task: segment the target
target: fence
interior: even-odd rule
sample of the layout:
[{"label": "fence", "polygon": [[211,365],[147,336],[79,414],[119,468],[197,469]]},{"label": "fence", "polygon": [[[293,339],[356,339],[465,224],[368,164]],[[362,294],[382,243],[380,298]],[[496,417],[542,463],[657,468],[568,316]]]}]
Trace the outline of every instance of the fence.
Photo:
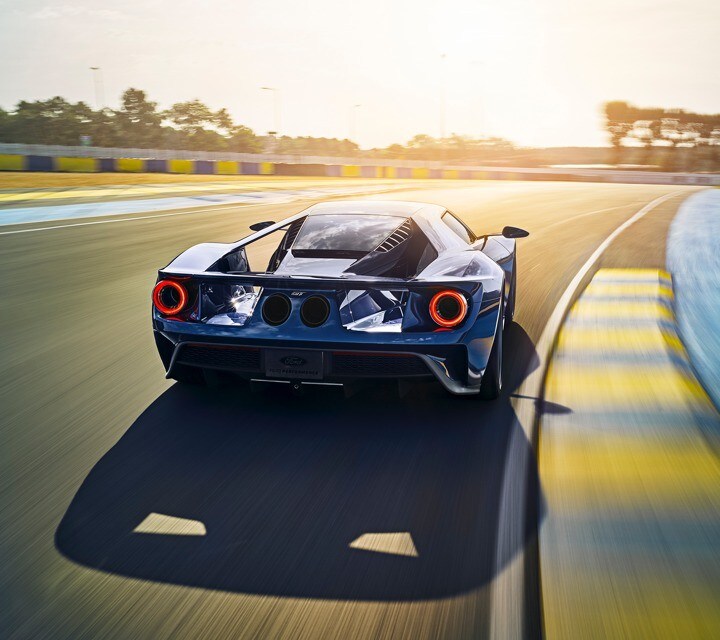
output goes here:
[{"label": "fence", "polygon": [[504,168],[481,166],[446,166],[439,162],[431,162],[361,158],[349,158],[212,152],[34,145],[0,143],[0,171],[163,173],[221,175],[262,175],[412,179],[543,180],[702,185],[720,185],[720,174],[677,173],[604,169],[536,168]]}]

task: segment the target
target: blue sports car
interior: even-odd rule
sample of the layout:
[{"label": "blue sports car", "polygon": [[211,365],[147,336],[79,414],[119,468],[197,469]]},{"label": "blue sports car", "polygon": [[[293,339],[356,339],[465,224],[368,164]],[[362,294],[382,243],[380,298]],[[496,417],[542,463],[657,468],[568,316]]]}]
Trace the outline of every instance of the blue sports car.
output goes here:
[{"label": "blue sports car", "polygon": [[261,222],[250,226],[255,233],[233,244],[205,243],[190,248],[161,270],[152,293],[154,337],[168,378],[196,384],[227,374],[249,380],[287,383],[298,391],[305,384],[350,385],[366,379],[395,379],[403,382],[434,377],[449,393],[495,399],[501,391],[503,329],[513,318],[516,296],[516,238],[528,236],[525,230],[506,226],[501,233],[476,236],[458,217],[439,205],[393,201],[337,201],[317,204],[281,222]]}]

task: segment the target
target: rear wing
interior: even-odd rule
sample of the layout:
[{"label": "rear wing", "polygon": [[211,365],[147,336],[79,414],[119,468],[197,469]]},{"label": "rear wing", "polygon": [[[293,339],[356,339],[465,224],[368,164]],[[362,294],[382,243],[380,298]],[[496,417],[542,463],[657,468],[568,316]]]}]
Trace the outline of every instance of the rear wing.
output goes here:
[{"label": "rear wing", "polygon": [[293,291],[304,290],[348,290],[371,289],[388,291],[393,290],[402,290],[417,291],[447,287],[459,289],[469,293],[476,291],[482,284],[482,276],[473,280],[459,277],[444,277],[436,279],[410,280],[397,278],[338,277],[282,276],[265,273],[232,272],[228,273],[196,271],[175,271],[168,269],[159,270],[159,279],[190,279],[198,283],[232,284]]}]

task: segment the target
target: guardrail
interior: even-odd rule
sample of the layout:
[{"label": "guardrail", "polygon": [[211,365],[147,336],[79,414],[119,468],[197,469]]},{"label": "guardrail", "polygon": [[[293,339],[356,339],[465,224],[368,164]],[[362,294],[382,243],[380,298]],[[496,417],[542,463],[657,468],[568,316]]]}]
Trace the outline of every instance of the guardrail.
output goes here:
[{"label": "guardrail", "polygon": [[423,179],[528,180],[613,182],[720,186],[720,174],[697,174],[585,168],[501,168],[490,166],[468,166],[448,165],[438,162],[261,154],[238,154],[219,152],[209,152],[13,144],[0,143],[0,171],[163,173],[221,175],[266,175],[362,178]]},{"label": "guardrail", "polygon": [[308,156],[293,154],[263,154],[157,149],[46,145],[39,145],[8,143],[0,143],[0,154],[33,155],[56,157],[95,158],[127,158],[173,160],[173,159],[219,161],[254,162],[267,162],[287,164],[307,164],[372,165],[405,166],[419,168],[443,168],[443,162],[381,159],[373,159],[360,157]]}]

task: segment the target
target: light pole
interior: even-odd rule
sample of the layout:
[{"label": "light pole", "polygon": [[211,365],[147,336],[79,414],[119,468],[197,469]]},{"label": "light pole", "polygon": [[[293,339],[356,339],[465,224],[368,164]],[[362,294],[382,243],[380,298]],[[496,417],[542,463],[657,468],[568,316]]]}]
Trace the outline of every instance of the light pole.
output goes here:
[{"label": "light pole", "polygon": [[357,114],[357,109],[361,107],[361,104],[355,104],[351,106],[350,115],[350,141],[353,142],[356,134]]},{"label": "light pole", "polygon": [[279,90],[274,87],[270,87],[264,86],[259,88],[264,91],[268,91],[272,92],[273,96],[274,114],[274,132],[267,132],[273,134],[277,137],[279,134],[281,122],[280,121],[280,101]]},{"label": "light pole", "polygon": [[102,69],[98,66],[91,66],[90,69],[93,73],[95,97],[96,109],[101,109],[104,105],[104,96],[102,74]]},{"label": "light pole", "polygon": [[476,83],[480,88],[479,94],[477,100],[477,117],[479,128],[478,134],[481,139],[485,134],[485,119],[483,93],[485,86],[483,82],[484,60],[474,60],[470,62],[474,66],[478,67],[477,77],[479,81]]},{"label": "light pole", "polygon": [[440,80],[441,85],[440,90],[440,125],[441,141],[444,141],[445,137],[446,101],[446,67],[445,62],[446,58],[446,54],[442,53],[440,57],[441,61]]}]

